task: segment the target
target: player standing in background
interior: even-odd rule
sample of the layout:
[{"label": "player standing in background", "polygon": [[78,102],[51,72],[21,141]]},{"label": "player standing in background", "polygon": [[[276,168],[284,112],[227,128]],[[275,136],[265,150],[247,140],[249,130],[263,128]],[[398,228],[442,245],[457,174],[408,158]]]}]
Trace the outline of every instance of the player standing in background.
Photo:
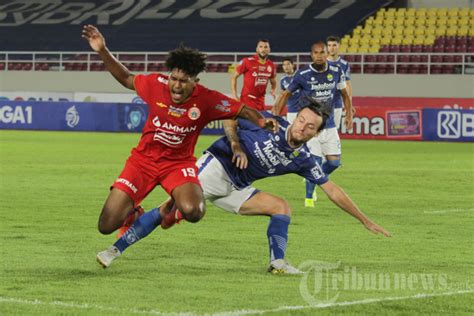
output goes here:
[{"label": "player standing in background", "polygon": [[[345,76],[348,95],[352,101],[352,89],[350,71],[350,67],[349,63],[340,56],[339,57],[340,38],[336,36],[330,36],[326,38],[326,42],[328,49],[328,58],[329,64],[337,64],[343,71]],[[335,123],[337,130],[339,130],[342,116],[343,102],[341,92],[337,91],[335,96],[334,103],[334,117]]]},{"label": "player standing in background", "polygon": [[[305,142],[314,137],[323,127],[330,111],[312,98],[308,97],[301,101],[302,107],[292,125],[278,117],[280,125],[278,132],[274,134],[260,128],[244,120],[239,120],[239,131],[235,121],[224,121],[226,136],[215,141],[198,161],[199,175],[205,198],[217,206],[232,213],[242,215],[261,215],[271,217],[267,232],[270,254],[269,272],[276,274],[297,274],[302,272],[292,266],[285,260],[291,212],[287,202],[283,198],[263,192],[251,186],[253,182],[260,179],[292,173],[298,174],[319,185],[333,202],[342,209],[360,221],[369,231],[390,236],[390,233],[367,218],[358,208],[339,186],[328,180],[319,163],[320,158],[311,154]],[[123,238],[106,250],[97,255],[98,262],[107,267],[128,247],[137,241]],[[160,207],[167,214],[160,225],[165,229],[171,227],[181,216],[180,212],[170,206],[174,203],[170,199]],[[165,209],[173,209],[168,213]],[[134,223],[130,229],[135,229]]]},{"label": "player standing in background", "polygon": [[[270,81],[271,87],[271,95],[275,97],[276,85],[276,68],[273,62],[267,58],[271,50],[269,41],[265,39],[261,39],[257,42],[256,53],[254,56],[244,58],[236,68],[235,72],[231,78],[231,87],[232,95],[235,99],[239,100],[248,106],[250,106],[259,111],[265,111],[265,97],[268,81]],[[237,78],[242,75],[244,75],[244,79],[240,99],[237,94]]]},{"label": "player standing in background", "polygon": [[[283,58],[282,66],[284,74],[280,80],[280,87],[282,91],[286,90],[290,84],[292,80],[295,73],[295,67],[293,62],[290,57]],[[297,91],[289,97],[287,104],[287,119],[291,124],[296,117],[299,107],[298,105],[299,97],[298,91]]]},{"label": "player standing in background", "polygon": [[[137,206],[156,186],[161,185],[168,194],[173,197],[187,221],[196,222],[201,219],[205,211],[204,197],[197,175],[196,159],[193,153],[201,129],[213,120],[241,117],[249,119],[260,126],[270,125],[277,122],[266,119],[258,112],[216,91],[210,90],[198,84],[197,75],[205,69],[206,56],[198,51],[183,46],[169,53],[166,64],[170,72],[169,77],[160,74],[134,75],[113,56],[106,46],[105,40],[101,33],[93,25],[85,25],[81,36],[86,39],[93,50],[98,53],[110,73],[125,87],[136,91],[149,107],[149,113],[139,144],[132,151],[121,174],[112,186],[99,218],[98,228],[101,233],[110,234],[121,226],[127,218],[135,219]],[[141,217],[145,223],[158,223],[162,220],[159,212],[150,212]],[[132,234],[129,238],[137,238]]]},{"label": "player standing in background", "polygon": [[[290,96],[298,90],[301,96],[309,96],[319,101],[331,106],[331,116],[326,125],[324,130],[316,137],[308,143],[313,154],[322,157],[325,161],[322,166],[325,174],[329,175],[340,166],[341,152],[341,145],[339,135],[334,123],[333,102],[336,91],[340,89],[346,111],[345,124],[348,129],[352,129],[352,103],[346,88],[345,77],[341,68],[337,65],[329,65],[327,59],[328,53],[326,44],[323,42],[316,42],[311,47],[311,56],[313,63],[303,69],[298,70],[295,75],[287,90],[283,91],[278,98],[272,111],[274,114],[279,115]],[[305,207],[314,207],[314,201],[316,200],[315,187],[313,183],[306,181],[306,188]]]}]

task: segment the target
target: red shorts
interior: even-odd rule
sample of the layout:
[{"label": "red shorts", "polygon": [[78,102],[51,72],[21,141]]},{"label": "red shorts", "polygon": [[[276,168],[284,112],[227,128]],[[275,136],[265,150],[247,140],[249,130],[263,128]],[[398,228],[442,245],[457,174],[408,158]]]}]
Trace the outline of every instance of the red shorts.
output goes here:
[{"label": "red shorts", "polygon": [[175,188],[185,183],[194,183],[200,186],[198,178],[198,169],[195,164],[195,160],[183,161],[163,161],[156,163],[140,159],[130,155],[123,170],[112,186],[128,194],[134,202],[135,206],[139,205],[145,198],[156,186],[161,185],[166,192],[170,195]]},{"label": "red shorts", "polygon": [[246,95],[242,95],[240,99],[241,103],[242,103],[248,106],[257,110],[258,111],[263,111],[265,110],[265,106],[264,97],[257,98]]}]

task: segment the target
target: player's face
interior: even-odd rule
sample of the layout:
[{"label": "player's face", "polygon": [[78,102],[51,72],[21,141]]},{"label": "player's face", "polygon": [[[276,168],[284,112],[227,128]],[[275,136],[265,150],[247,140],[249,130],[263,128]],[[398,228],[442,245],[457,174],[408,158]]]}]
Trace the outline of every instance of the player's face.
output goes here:
[{"label": "player's face", "polygon": [[309,109],[305,108],[299,112],[294,122],[292,123],[290,131],[292,142],[301,144],[308,141],[312,138],[318,134],[318,130],[322,123],[322,118],[318,115]]},{"label": "player's face", "polygon": [[338,54],[339,46],[338,42],[334,41],[328,41],[327,44],[328,52],[330,56],[337,56]]},{"label": "player's face", "polygon": [[179,104],[184,103],[189,98],[193,91],[197,82],[197,78],[191,77],[180,69],[173,69],[169,76],[169,80],[168,84],[172,100],[174,103]]},{"label": "player's face", "polygon": [[311,56],[313,63],[317,65],[321,65],[325,64],[328,56],[328,53],[326,47],[323,45],[313,45],[311,52]]},{"label": "player's face", "polygon": [[293,74],[294,70],[294,66],[293,65],[290,61],[286,60],[284,62],[283,60],[282,66],[284,73],[289,75]]},{"label": "player's face", "polygon": [[270,45],[268,42],[264,42],[260,41],[257,45],[256,51],[260,58],[265,59],[269,55],[270,51]]}]

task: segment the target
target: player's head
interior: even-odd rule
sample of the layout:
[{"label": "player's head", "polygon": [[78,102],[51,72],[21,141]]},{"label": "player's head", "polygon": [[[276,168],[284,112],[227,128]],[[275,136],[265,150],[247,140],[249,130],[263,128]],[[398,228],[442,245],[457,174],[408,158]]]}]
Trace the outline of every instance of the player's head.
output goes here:
[{"label": "player's head", "polygon": [[310,97],[304,97],[299,100],[301,107],[297,114],[297,115],[290,127],[290,138],[294,144],[301,144],[306,142],[317,135],[324,127],[330,115],[330,109],[324,104],[317,101]]},{"label": "player's head", "polygon": [[328,38],[327,36],[326,43],[327,47],[329,56],[333,57],[338,56],[339,52],[339,50],[340,38],[336,36],[329,36]]},{"label": "player's head", "polygon": [[265,39],[259,39],[257,43],[256,52],[261,59],[266,59],[268,56],[271,50],[270,48],[270,44],[269,40]]},{"label": "player's head", "polygon": [[318,65],[322,65],[326,64],[328,55],[327,44],[321,41],[319,41],[312,44],[311,49],[311,57],[314,64]]},{"label": "player's head", "polygon": [[205,69],[207,63],[205,63],[207,56],[195,49],[189,48],[182,45],[178,48],[169,52],[166,62],[166,66],[170,72],[168,85],[170,90],[171,97],[174,103],[178,104],[183,103],[190,97],[194,88],[198,81],[197,75]]},{"label": "player's head", "polygon": [[294,65],[293,60],[289,57],[285,57],[282,62],[282,66],[284,73],[288,75],[292,75],[294,72]]}]

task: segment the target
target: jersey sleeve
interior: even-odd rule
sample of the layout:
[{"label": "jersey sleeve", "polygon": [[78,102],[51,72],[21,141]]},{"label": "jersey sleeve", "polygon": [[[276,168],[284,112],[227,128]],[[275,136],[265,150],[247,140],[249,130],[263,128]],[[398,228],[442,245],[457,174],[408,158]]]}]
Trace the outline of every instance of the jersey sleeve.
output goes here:
[{"label": "jersey sleeve", "polygon": [[346,86],[347,86],[345,77],[344,72],[340,66],[339,68],[339,80],[337,84],[337,88],[338,90],[342,90],[346,88]]},{"label": "jersey sleeve", "polygon": [[247,63],[247,59],[245,58],[241,60],[239,64],[236,68],[236,72],[240,74],[242,74],[248,71]]},{"label": "jersey sleeve", "polygon": [[230,98],[219,92],[212,90],[207,90],[206,98],[208,101],[208,110],[206,111],[209,121],[224,119],[232,119],[238,116],[240,112],[244,105],[240,101]]},{"label": "jersey sleeve", "polygon": [[346,82],[347,81],[350,81],[351,80],[350,75],[351,77],[350,65],[348,62],[346,66],[347,67],[344,73],[345,77]]},{"label": "jersey sleeve", "polygon": [[299,89],[303,87],[302,86],[303,78],[299,72],[297,72],[290,83],[287,89],[286,90],[290,91],[292,94]]},{"label": "jersey sleeve", "polygon": [[151,74],[147,75],[139,74],[134,76],[134,87],[136,92],[138,96],[144,100],[147,104],[151,104],[152,103],[151,99],[151,95],[153,90],[153,85],[156,84],[157,80],[158,74]]},{"label": "jersey sleeve", "polygon": [[272,73],[270,78],[272,79],[276,77],[277,73],[277,68],[273,62],[272,64]]},{"label": "jersey sleeve", "polygon": [[282,91],[286,90],[285,85],[285,77],[284,77],[280,79],[280,88]]},{"label": "jersey sleeve", "polygon": [[300,169],[298,173],[301,176],[305,178],[311,182],[318,185],[322,185],[328,181],[328,177],[327,176],[323,171],[315,156],[311,155],[308,159],[308,164]]}]

